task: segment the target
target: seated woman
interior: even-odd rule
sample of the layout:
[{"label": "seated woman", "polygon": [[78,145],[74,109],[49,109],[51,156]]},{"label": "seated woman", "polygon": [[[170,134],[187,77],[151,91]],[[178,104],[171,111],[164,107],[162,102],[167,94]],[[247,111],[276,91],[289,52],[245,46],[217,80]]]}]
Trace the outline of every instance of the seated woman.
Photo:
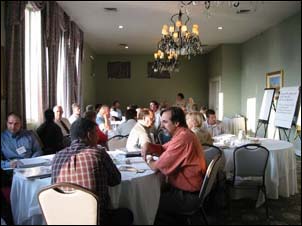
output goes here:
[{"label": "seated woman", "polygon": [[[96,128],[98,139],[98,144],[99,144],[104,147],[108,149],[107,140],[108,142],[108,136],[100,130],[98,126]],[[91,121],[96,122],[96,112],[94,111],[86,111],[84,114],[84,118],[89,119]]]},{"label": "seated woman", "polygon": [[201,144],[213,144],[213,140],[210,133],[205,129],[202,128],[203,120],[202,114],[199,112],[191,112],[186,114],[186,122],[188,126],[188,128],[196,134]]}]

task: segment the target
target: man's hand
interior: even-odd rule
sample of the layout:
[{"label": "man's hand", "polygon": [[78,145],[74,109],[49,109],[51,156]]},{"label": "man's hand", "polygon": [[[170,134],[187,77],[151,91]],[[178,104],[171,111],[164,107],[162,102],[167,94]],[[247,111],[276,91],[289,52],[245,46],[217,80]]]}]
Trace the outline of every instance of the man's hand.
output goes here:
[{"label": "man's hand", "polygon": [[156,163],[155,159],[154,161],[152,157],[151,159],[147,161],[147,163],[149,166],[153,171],[157,171],[158,170],[155,166],[155,161]]},{"label": "man's hand", "polygon": [[11,160],[10,163],[10,168],[16,168],[17,166],[17,161],[19,160]]},{"label": "man's hand", "polygon": [[148,151],[149,147],[149,144],[151,143],[148,142],[146,143],[142,146],[141,153],[142,156],[145,161],[147,161],[147,156],[149,153],[149,149]]}]

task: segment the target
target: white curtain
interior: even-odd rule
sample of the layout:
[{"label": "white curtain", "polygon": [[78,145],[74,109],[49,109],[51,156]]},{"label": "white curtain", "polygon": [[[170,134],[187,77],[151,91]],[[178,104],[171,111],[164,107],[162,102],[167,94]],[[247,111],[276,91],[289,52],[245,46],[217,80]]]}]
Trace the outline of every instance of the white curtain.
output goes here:
[{"label": "white curtain", "polygon": [[39,10],[35,12],[28,8],[26,8],[25,13],[25,92],[26,114],[26,120],[28,128],[31,129],[35,128],[43,122],[43,114],[44,110],[42,106],[42,84],[41,55],[41,14]]}]

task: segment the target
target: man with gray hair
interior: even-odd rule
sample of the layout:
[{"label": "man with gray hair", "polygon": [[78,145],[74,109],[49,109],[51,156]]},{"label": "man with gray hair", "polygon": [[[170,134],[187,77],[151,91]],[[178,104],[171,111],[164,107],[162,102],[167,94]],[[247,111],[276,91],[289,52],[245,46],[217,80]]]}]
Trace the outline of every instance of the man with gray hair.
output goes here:
[{"label": "man with gray hair", "polygon": [[62,117],[63,113],[63,111],[62,106],[58,105],[56,105],[53,109],[55,116],[55,123],[60,127],[64,137],[70,134],[70,124],[67,118]]}]

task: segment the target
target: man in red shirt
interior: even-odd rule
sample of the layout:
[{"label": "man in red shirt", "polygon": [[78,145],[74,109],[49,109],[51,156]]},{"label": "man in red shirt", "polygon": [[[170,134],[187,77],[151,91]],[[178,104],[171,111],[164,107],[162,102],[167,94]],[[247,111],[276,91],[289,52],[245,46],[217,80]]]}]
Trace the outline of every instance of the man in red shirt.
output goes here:
[{"label": "man in red shirt", "polygon": [[161,127],[165,130],[173,137],[167,144],[162,145],[147,143],[142,147],[142,155],[146,160],[148,155],[150,154],[159,156],[158,160],[148,159],[147,162],[152,169],[156,171],[157,170],[166,176],[168,183],[168,188],[162,191],[158,210],[156,218],[155,224],[167,224],[169,219],[168,217],[186,212],[196,208],[199,204],[198,196],[206,170],[206,163],[204,153],[202,147],[195,134],[187,128],[184,111],[182,109],[177,107],[171,107],[161,112]]}]

